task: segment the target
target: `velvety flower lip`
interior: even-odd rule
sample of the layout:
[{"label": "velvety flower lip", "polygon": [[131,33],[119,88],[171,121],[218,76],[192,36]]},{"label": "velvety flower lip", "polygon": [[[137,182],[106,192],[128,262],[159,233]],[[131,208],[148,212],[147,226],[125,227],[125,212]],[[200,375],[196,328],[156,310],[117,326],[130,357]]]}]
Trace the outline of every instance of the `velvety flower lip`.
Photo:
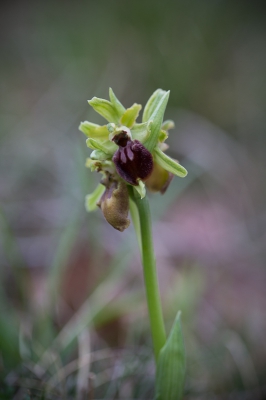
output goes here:
[{"label": "velvety flower lip", "polygon": [[116,167],[117,172],[125,181],[134,186],[138,185],[138,180],[140,179],[144,181],[149,177],[152,172],[153,168],[153,159],[151,153],[137,140],[131,140],[128,135],[127,131],[123,131],[118,134],[114,136],[113,140],[119,147],[115,153],[112,159]]}]

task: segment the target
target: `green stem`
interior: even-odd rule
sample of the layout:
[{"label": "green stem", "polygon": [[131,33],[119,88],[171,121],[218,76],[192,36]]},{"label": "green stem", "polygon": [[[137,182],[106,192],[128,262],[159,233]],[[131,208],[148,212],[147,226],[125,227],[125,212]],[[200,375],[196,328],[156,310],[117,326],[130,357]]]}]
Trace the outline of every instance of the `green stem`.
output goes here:
[{"label": "green stem", "polygon": [[156,264],[153,245],[152,234],[151,218],[149,204],[148,200],[146,196],[142,199],[134,195],[134,200],[138,210],[139,215],[140,235],[139,240],[141,244],[141,248],[144,277],[149,315],[152,336],[155,356],[156,362],[157,360],[161,349],[164,345],[166,341],[166,336],[163,318],[158,281],[156,268]]}]

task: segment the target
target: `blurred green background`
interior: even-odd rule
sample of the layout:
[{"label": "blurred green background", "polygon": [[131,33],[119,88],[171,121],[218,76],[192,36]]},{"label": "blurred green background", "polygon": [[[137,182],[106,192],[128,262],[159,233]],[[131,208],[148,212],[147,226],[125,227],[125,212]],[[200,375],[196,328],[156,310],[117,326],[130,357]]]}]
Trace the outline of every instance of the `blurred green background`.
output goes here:
[{"label": "blurred green background", "polygon": [[153,397],[154,367],[139,254],[132,226],[122,234],[109,227],[100,212],[86,214],[83,200],[100,179],[85,168],[85,159],[89,154],[83,134],[76,128],[85,119],[102,124],[103,120],[90,109],[86,101],[94,96],[107,98],[109,86],[127,108],[134,102],[145,104],[150,95],[159,87],[172,92],[165,117],[175,120],[176,128],[170,132],[168,153],[185,165],[190,174],[183,180],[175,177],[166,195],[151,195],[156,253],[166,326],[169,331],[177,310],[181,309],[188,361],[185,399],[266,399],[265,293],[266,271],[265,231],[266,221],[265,147],[266,141],[266,9],[264,1],[209,0],[143,1],[49,1],[2,2],[0,17],[0,102],[0,399],[31,399],[149,399]]}]

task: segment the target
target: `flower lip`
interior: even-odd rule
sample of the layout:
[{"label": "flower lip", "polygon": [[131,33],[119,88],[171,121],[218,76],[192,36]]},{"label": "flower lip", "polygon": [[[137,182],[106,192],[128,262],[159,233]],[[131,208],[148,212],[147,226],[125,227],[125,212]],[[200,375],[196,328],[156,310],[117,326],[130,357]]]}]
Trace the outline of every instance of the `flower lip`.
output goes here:
[{"label": "flower lip", "polygon": [[137,140],[133,140],[128,139],[125,147],[120,146],[116,152],[113,157],[113,161],[116,167],[118,174],[127,182],[132,185],[138,185],[138,179],[145,180],[149,177],[153,169],[153,158],[150,152]]}]

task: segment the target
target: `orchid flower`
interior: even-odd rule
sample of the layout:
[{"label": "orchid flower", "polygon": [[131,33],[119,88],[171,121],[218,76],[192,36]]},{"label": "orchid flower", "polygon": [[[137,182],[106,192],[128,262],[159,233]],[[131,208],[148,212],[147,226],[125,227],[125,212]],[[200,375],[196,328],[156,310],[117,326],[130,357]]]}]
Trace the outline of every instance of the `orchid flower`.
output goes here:
[{"label": "orchid flower", "polygon": [[122,231],[128,227],[130,222],[128,218],[129,204],[128,186],[133,186],[143,199],[146,194],[146,188],[151,191],[164,193],[172,179],[174,175],[184,178],[187,174],[186,169],[177,162],[165,154],[168,147],[164,142],[168,137],[168,130],[174,127],[173,121],[162,121],[170,93],[160,89],[155,91],[148,101],[144,109],[141,123],[136,122],[142,106],[136,103],[127,109],[122,105],[110,87],[109,93],[110,101],[94,97],[88,101],[95,111],[107,120],[107,124],[101,126],[87,121],[82,122],[78,128],[87,136],[86,144],[89,148],[93,150],[85,165],[93,171],[100,172],[103,176],[101,182],[94,192],[86,197],[86,207],[89,212],[100,207],[107,221],[116,229]]}]

